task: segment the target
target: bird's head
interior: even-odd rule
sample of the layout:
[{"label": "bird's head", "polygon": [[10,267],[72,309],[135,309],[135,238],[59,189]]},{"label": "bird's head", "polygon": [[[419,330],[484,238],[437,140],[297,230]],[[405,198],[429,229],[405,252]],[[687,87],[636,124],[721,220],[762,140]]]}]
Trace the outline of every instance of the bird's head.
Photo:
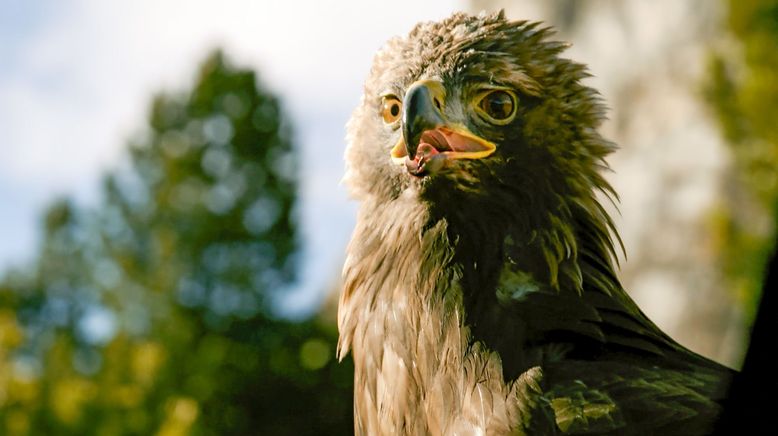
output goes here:
[{"label": "bird's head", "polygon": [[607,167],[603,159],[614,147],[596,132],[605,112],[596,91],[580,83],[587,75],[584,66],[559,56],[568,44],[547,40],[552,31],[535,23],[509,21],[502,13],[476,16],[456,14],[440,22],[420,23],[405,37],[391,39],[376,56],[360,104],[349,121],[346,180],[356,198],[373,200],[380,204],[410,193],[429,206],[433,215],[465,221],[509,222],[529,230],[555,226],[575,203],[591,203],[594,190],[611,191],[599,171]]}]

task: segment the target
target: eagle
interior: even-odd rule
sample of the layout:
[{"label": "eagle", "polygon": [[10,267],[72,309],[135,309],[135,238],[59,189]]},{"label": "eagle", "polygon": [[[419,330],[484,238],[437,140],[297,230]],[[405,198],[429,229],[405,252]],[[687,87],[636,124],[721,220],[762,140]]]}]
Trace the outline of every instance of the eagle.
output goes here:
[{"label": "eagle", "polygon": [[537,22],[511,21],[501,12],[474,16],[459,12],[441,21],[419,23],[407,36],[391,39],[375,56],[360,102],[347,126],[346,185],[360,204],[356,225],[347,251],[338,310],[338,358],[353,355],[355,433],[362,435],[466,435],[539,434],[690,435],[710,433],[721,410],[733,371],[679,345],[650,321],[627,295],[617,276],[617,251],[624,249],[602,201],[619,199],[603,175],[609,168],[604,158],[616,148],[598,132],[606,111],[597,91],[581,82],[590,75],[584,65],[560,56],[569,44],[552,40],[553,30]]}]

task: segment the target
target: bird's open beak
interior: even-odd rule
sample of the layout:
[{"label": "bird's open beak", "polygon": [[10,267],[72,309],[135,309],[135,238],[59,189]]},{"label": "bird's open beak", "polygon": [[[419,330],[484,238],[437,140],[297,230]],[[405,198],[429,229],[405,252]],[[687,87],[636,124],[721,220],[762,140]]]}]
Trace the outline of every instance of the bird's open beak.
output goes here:
[{"label": "bird's open beak", "polygon": [[403,101],[402,129],[403,137],[391,151],[391,159],[398,164],[404,164],[411,174],[419,177],[439,171],[448,161],[459,159],[480,159],[491,155],[496,149],[495,144],[474,134],[463,125],[448,122],[442,112],[445,105],[445,91],[441,83],[433,80],[418,81],[410,86]]}]

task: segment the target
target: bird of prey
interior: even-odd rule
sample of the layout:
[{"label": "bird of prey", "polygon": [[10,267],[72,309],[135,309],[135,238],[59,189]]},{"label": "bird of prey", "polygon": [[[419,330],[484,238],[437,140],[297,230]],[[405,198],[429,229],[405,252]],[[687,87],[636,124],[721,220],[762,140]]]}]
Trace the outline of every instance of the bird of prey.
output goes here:
[{"label": "bird of prey", "polygon": [[588,75],[584,65],[559,56],[568,45],[550,40],[551,30],[536,23],[509,20],[501,13],[474,16],[458,13],[440,22],[419,23],[406,37],[393,38],[376,54],[361,100],[348,125],[347,168],[345,181],[361,205],[344,268],[344,286],[338,308],[339,358],[352,352],[355,370],[355,433],[373,435],[470,435],[535,434],[692,435],[709,433],[720,411],[732,371],[684,348],[656,327],[628,296],[616,276],[616,250],[621,245],[611,220],[597,196],[617,197],[601,173],[608,168],[605,158],[615,147],[597,132],[605,111],[597,92],[581,82]]}]

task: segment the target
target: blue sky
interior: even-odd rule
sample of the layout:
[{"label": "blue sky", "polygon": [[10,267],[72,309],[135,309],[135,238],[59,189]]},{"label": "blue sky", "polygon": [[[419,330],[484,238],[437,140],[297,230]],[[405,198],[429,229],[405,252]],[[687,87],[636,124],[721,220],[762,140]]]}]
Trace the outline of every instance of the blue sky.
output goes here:
[{"label": "blue sky", "polygon": [[343,171],[344,125],[357,101],[373,54],[390,36],[406,33],[417,21],[441,18],[464,6],[454,1],[424,2],[401,0],[378,2],[348,1],[330,5],[314,1],[307,2],[232,0],[216,2],[184,0],[115,2],[96,0],[0,0],[0,243],[0,271],[29,264],[36,252],[42,208],[57,196],[69,196],[88,206],[98,200],[100,175],[119,164],[127,139],[142,129],[150,98],[156,91],[186,89],[200,60],[214,47],[223,47],[236,63],[257,68],[264,84],[281,97],[287,112],[292,118],[302,157],[302,219],[305,248],[302,281],[284,306],[291,314],[311,310],[336,280],[357,209],[339,182]]}]

